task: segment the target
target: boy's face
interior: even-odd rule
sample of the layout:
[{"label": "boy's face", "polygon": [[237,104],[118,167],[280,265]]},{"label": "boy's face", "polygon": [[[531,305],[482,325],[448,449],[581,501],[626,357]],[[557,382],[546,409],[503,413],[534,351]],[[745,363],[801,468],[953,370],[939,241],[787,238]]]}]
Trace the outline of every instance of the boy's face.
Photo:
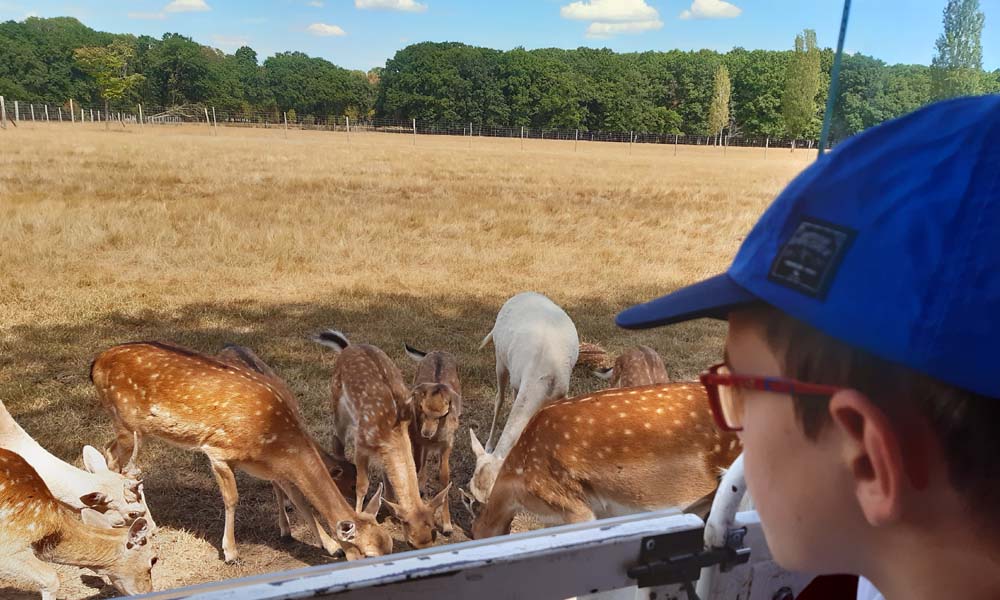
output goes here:
[{"label": "boy's face", "polygon": [[[740,434],[744,448],[744,463],[747,486],[756,506],[773,558],[785,568],[806,572],[847,571],[853,563],[851,551],[861,540],[863,518],[855,498],[852,479],[841,458],[830,427],[825,427],[815,441],[807,438],[796,414],[792,399],[789,395],[744,389],[738,392],[745,395],[743,430]],[[753,310],[730,314],[726,350],[728,365],[733,373],[760,376],[788,376],[781,372],[780,360],[769,348],[762,328],[755,322]]]}]

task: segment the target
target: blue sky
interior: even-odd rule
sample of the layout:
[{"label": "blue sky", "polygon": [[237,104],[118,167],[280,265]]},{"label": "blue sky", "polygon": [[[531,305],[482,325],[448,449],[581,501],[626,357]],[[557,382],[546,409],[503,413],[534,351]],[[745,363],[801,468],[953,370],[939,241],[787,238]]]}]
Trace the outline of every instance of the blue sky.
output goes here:
[{"label": "blue sky", "polygon": [[[473,0],[0,0],[0,20],[20,20],[27,16],[74,16],[95,29],[158,36],[175,31],[229,52],[246,43],[256,49],[261,59],[277,52],[297,49],[349,68],[366,69],[381,65],[399,49],[417,41],[456,41],[502,49],[517,47],[607,47],[620,51],[711,48],[722,52],[735,46],[769,49],[789,49],[797,30],[815,28],[822,46],[835,46],[841,7],[840,0],[507,0],[501,2]],[[891,63],[929,63],[941,28],[941,12],[946,0],[855,0],[845,49],[872,55]],[[980,0],[987,21],[983,36],[984,68],[1000,69],[1000,0]]]}]

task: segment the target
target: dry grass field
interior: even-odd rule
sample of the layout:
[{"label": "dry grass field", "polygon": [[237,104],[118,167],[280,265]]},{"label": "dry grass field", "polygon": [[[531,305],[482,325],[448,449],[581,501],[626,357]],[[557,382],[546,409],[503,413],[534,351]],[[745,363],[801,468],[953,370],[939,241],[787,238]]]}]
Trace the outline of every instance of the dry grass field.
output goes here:
[{"label": "dry grass field", "polygon": [[[414,371],[401,344],[453,351],[459,357],[466,407],[452,466],[455,484],[466,485],[473,465],[466,426],[487,426],[495,388],[492,350],[476,351],[503,300],[522,290],[540,290],[568,310],[584,340],[600,343],[612,353],[641,342],[661,352],[673,378],[690,378],[719,356],[722,328],[716,323],[700,322],[652,332],[626,332],[615,328],[612,317],[622,308],[724,269],[750,226],[776,193],[813,158],[812,152],[746,150],[685,147],[625,145],[558,142],[478,139],[411,136],[290,131],[221,129],[216,137],[195,126],[104,131],[68,125],[0,130],[0,398],[27,431],[59,457],[78,463],[82,444],[102,445],[111,439],[110,421],[98,406],[88,376],[89,362],[105,347],[130,340],[159,339],[214,353],[229,341],[252,347],[290,383],[316,436],[326,445],[330,429],[328,376],[335,357],[305,337],[319,328],[336,327],[356,341],[380,345],[411,378]],[[331,559],[311,543],[280,544],[269,484],[240,475],[236,534],[243,559],[236,565],[224,565],[219,552],[224,508],[206,458],[151,441],[141,457],[151,509],[159,524],[160,563],[153,574],[158,589],[327,562]],[[63,598],[91,598],[112,592],[82,570],[62,567]],[[599,382],[578,371],[573,392],[591,390]],[[461,528],[469,525],[454,489],[451,508]],[[0,597],[37,598],[0,582]],[[295,538],[312,542],[293,514]],[[407,549],[396,530],[396,551]]]}]

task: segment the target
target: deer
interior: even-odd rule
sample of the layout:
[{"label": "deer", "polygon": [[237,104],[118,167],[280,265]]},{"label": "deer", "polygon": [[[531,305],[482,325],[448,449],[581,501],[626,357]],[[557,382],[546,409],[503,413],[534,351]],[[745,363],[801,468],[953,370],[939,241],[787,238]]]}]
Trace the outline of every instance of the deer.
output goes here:
[{"label": "deer", "polygon": [[323,462],[318,446],[301,419],[295,403],[290,403],[275,381],[251,369],[241,368],[186,348],[162,342],[134,342],[115,346],[101,353],[92,365],[92,377],[100,402],[112,419],[117,436],[104,450],[113,469],[148,436],[157,437],[177,447],[206,453],[225,505],[225,522],[222,545],[225,562],[232,563],[239,558],[234,531],[238,494],[233,468],[260,479],[276,483],[303,515],[310,515],[310,506],[324,519],[339,547],[323,545],[331,555],[341,549],[348,560],[390,553],[393,540],[375,519],[381,504],[381,488],[364,507],[352,508],[338,488]]},{"label": "deer", "polygon": [[[474,520],[472,537],[479,539],[509,533],[512,520],[518,512],[530,512],[546,524],[574,523],[662,508],[684,506],[715,489],[719,472],[729,466],[742,449],[737,435],[716,430],[703,387],[697,383],[672,383],[634,388],[605,390],[554,403],[540,410],[526,428],[501,467],[489,499]],[[477,455],[484,451],[482,447],[473,448]]]},{"label": "deer", "polygon": [[[433,454],[439,457],[439,483],[443,490],[450,486],[450,458],[454,445],[454,439],[462,411],[462,390],[455,357],[449,353],[440,351],[425,352],[404,344],[405,353],[418,364],[411,391],[411,401],[415,417],[410,423],[410,436],[414,449],[420,490],[424,490],[429,476],[428,461]],[[449,537],[455,529],[451,520],[449,503],[444,501],[442,507],[441,532]]]},{"label": "deer", "polygon": [[648,346],[641,345],[622,352],[616,360],[613,367],[595,370],[594,374],[598,377],[610,382],[609,388],[627,388],[658,384],[669,383],[670,379],[662,359],[656,351]]},{"label": "deer", "polygon": [[39,473],[20,455],[8,449],[0,449],[0,577],[33,584],[41,592],[42,600],[55,600],[60,584],[58,574],[49,563],[71,565],[90,569],[107,580],[122,594],[138,594],[152,592],[151,570],[157,561],[150,525],[144,517],[137,518],[127,527],[112,527],[106,516],[90,508],[83,509],[79,516],[52,493]]},{"label": "deer", "polygon": [[87,508],[103,513],[114,526],[126,526],[143,516],[151,529],[155,530],[155,524],[149,512],[139,470],[135,465],[135,456],[131,456],[125,470],[129,477],[110,470],[103,456],[92,446],[84,446],[82,454],[85,471],[61,460],[47,451],[16,422],[4,405],[0,401],[0,447],[17,453],[32,466],[58,500],[78,513]]},{"label": "deer", "polygon": [[[529,421],[544,404],[567,397],[571,373],[578,360],[580,344],[575,325],[565,311],[545,296],[534,292],[523,292],[509,299],[500,309],[493,328],[480,345],[480,350],[493,341],[496,360],[497,392],[489,435],[485,449],[470,428],[471,443],[476,452],[476,466],[469,486],[472,496],[479,502],[486,501],[502,464]],[[507,421],[495,446],[491,445],[498,416],[508,385],[515,389],[515,397]]]},{"label": "deer", "polygon": [[338,354],[331,377],[331,411],[334,416],[333,454],[345,455],[346,449],[351,446],[357,471],[356,502],[359,507],[369,487],[369,466],[380,465],[387,476],[396,501],[384,501],[401,522],[406,541],[415,548],[425,548],[436,540],[435,514],[445,503],[450,488],[446,487],[427,503],[421,498],[409,430],[413,415],[412,397],[405,386],[401,371],[381,349],[369,344],[351,344],[345,335],[335,330],[327,330],[312,336],[313,341],[332,349]]},{"label": "deer", "polygon": [[[249,368],[270,379],[273,385],[285,401],[302,418],[297,400],[284,381],[261,359],[248,347],[227,343],[215,357],[219,360],[236,367]],[[345,459],[334,457],[320,446],[316,446],[329,473],[346,499],[354,497],[354,466]],[[287,497],[278,482],[271,482],[276,504],[280,537],[284,541],[290,541],[292,537],[286,506]],[[319,539],[324,549],[330,550],[335,543],[327,534],[320,524],[313,510],[303,516],[312,534]]]}]

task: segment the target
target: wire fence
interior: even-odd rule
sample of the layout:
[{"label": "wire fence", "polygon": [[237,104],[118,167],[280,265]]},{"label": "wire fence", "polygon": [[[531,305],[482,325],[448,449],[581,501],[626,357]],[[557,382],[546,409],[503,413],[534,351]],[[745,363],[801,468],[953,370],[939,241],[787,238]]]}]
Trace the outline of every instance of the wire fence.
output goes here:
[{"label": "wire fence", "polygon": [[695,135],[642,131],[614,131],[544,128],[525,126],[495,126],[473,123],[446,123],[425,121],[418,119],[353,118],[341,115],[299,115],[292,111],[227,111],[201,105],[158,107],[138,105],[127,107],[82,106],[72,101],[62,104],[23,102],[0,97],[0,128],[18,127],[25,123],[73,124],[102,123],[107,127],[162,126],[200,124],[216,130],[221,127],[378,133],[418,136],[424,135],[508,138],[527,140],[558,140],[575,142],[645,144],[772,148],[815,148],[815,140],[762,136],[724,135]]}]

